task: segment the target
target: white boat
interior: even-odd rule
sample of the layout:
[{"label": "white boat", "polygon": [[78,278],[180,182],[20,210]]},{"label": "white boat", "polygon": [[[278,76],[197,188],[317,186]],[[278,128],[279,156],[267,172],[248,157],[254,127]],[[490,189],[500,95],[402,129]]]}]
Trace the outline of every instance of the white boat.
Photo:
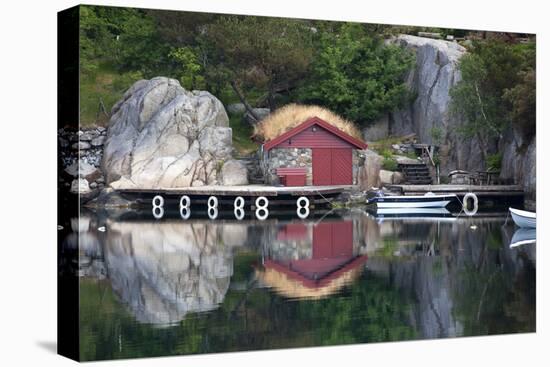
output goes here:
[{"label": "white boat", "polygon": [[457,198],[455,194],[449,194],[441,195],[430,193],[423,195],[393,195],[385,196],[383,195],[377,196],[367,199],[366,203],[369,205],[376,205],[377,208],[445,208],[452,200]]},{"label": "white boat", "polygon": [[536,213],[528,211],[516,209],[510,207],[509,210],[511,214],[513,220],[516,225],[520,227],[529,228],[536,228]]},{"label": "white boat", "polygon": [[511,240],[510,247],[511,248],[523,245],[531,244],[536,243],[536,228],[518,228],[514,233]]},{"label": "white boat", "polygon": [[377,208],[376,211],[372,211],[374,217],[380,220],[389,220],[412,221],[419,222],[423,221],[430,222],[443,222],[450,221],[448,222],[456,221],[457,217],[453,216],[446,208],[440,207],[435,208]]}]

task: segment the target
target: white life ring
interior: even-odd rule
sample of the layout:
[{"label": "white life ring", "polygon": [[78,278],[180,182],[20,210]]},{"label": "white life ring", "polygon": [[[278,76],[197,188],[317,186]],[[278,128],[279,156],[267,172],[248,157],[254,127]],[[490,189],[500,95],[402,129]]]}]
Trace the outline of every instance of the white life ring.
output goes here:
[{"label": "white life ring", "polygon": [[257,208],[255,212],[256,218],[263,221],[264,220],[269,216],[269,211],[267,208],[263,208]]},{"label": "white life ring", "polygon": [[[470,192],[465,195],[462,202],[463,206],[464,213],[469,216],[472,216],[476,214],[478,210],[478,205],[479,203],[478,198],[475,194]],[[470,209],[468,204],[470,199],[472,199],[473,207],[474,208]]]},{"label": "white life ring", "polygon": [[[257,209],[263,209],[267,210],[269,204],[269,200],[264,196],[259,196],[255,201],[255,205]],[[262,202],[263,200],[263,204]]]},{"label": "white life ring", "polygon": [[152,199],[152,203],[153,207],[163,207],[164,203],[164,199],[161,195],[157,195]]},{"label": "white life ring", "polygon": [[216,196],[210,196],[207,203],[208,205],[208,209],[215,208],[219,207],[218,206],[218,200]]},{"label": "white life ring", "polygon": [[185,195],[183,195],[180,199],[180,208],[186,208],[190,207],[191,203],[191,200],[189,196]]},{"label": "white life ring", "polygon": [[239,196],[235,198],[234,203],[234,208],[235,210],[239,209],[243,209],[245,204],[245,201],[243,197],[241,196]]},{"label": "white life ring", "polygon": [[302,196],[298,198],[296,202],[298,209],[303,208],[309,208],[310,202],[308,198],[304,196]]}]

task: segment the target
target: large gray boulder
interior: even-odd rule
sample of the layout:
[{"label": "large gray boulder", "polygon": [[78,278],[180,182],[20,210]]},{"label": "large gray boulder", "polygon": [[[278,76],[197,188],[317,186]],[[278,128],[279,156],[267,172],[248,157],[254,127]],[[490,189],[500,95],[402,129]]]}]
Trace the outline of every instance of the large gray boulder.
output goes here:
[{"label": "large gray boulder", "polygon": [[222,103],[207,91],[188,91],[182,88],[177,80],[161,77],[157,77],[150,80],[141,80],[135,83],[113,107],[104,148],[102,166],[108,184],[115,188],[159,188],[184,187],[219,183],[217,166],[231,156],[231,130],[228,126],[228,118]]},{"label": "large gray boulder", "polygon": [[245,113],[243,118],[245,122],[249,123],[251,125],[255,125],[261,121],[271,113],[269,112],[271,112],[269,108],[253,108],[252,110],[259,120],[257,120],[248,112]]},{"label": "large gray boulder", "polygon": [[364,158],[364,165],[360,167],[358,180],[361,190],[368,190],[374,187],[380,187],[380,171],[382,167],[383,157],[375,152],[369,149],[364,151],[365,160]]},{"label": "large gray boulder", "polygon": [[225,162],[221,170],[222,183],[226,186],[244,185],[248,185],[247,172],[247,168],[245,164],[241,161],[235,160],[230,160]]}]

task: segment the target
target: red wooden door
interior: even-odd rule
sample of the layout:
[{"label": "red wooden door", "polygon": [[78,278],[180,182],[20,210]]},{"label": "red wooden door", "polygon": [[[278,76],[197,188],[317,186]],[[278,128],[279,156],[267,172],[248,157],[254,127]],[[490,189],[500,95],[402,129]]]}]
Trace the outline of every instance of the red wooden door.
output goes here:
[{"label": "red wooden door", "polygon": [[331,167],[331,149],[327,148],[313,148],[312,151],[312,174],[313,176],[312,181],[313,185],[331,185],[332,180]]},{"label": "red wooden door", "polygon": [[352,150],[348,148],[314,148],[312,151],[313,185],[343,185],[352,184]]},{"label": "red wooden door", "polygon": [[334,185],[343,185],[352,184],[352,150],[348,148],[338,148],[334,149],[331,149],[331,170],[332,178],[331,183]]}]

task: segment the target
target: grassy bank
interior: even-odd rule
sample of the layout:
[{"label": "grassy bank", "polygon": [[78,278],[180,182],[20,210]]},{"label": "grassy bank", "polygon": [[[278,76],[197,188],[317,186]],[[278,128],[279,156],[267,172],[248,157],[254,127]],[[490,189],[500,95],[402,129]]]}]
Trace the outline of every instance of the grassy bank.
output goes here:
[{"label": "grassy bank", "polygon": [[137,72],[120,73],[116,71],[108,65],[103,64],[94,70],[81,73],[80,80],[80,122],[83,127],[98,126],[106,126],[108,123],[112,106],[121,98],[126,90],[136,81],[142,78],[141,73]]},{"label": "grassy bank", "polygon": [[229,124],[232,129],[233,146],[239,155],[246,155],[254,152],[259,148],[259,144],[251,140],[251,136],[253,133],[253,128],[248,124],[242,121],[242,116],[230,116]]}]

